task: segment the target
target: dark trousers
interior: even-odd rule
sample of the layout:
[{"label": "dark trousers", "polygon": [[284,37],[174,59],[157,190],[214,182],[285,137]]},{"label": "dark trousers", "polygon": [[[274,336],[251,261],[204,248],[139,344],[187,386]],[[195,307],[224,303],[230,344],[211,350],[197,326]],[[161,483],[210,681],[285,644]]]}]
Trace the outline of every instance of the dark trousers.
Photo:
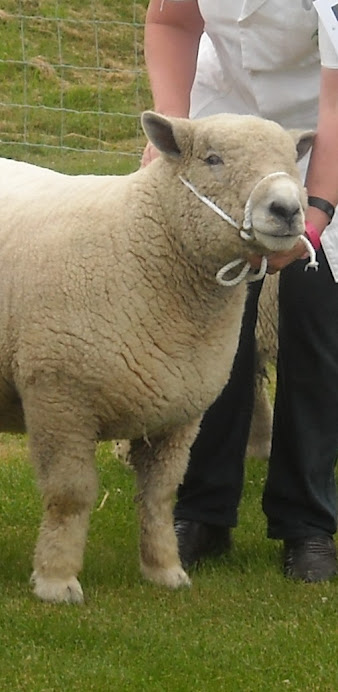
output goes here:
[{"label": "dark trousers", "polygon": [[[304,271],[305,262],[297,261],[281,272],[279,304],[279,348],[273,441],[267,479],[263,496],[263,508],[268,520],[268,535],[273,538],[282,538],[311,535],[321,533],[333,534],[337,527],[336,488],[334,474],[335,463],[338,452],[338,285],[334,282],[323,252],[318,251],[319,271]],[[189,465],[183,482],[178,491],[175,517],[202,521],[207,523],[233,527],[237,522],[237,512],[243,485],[244,459],[253,406],[255,345],[254,332],[257,314],[257,304],[261,286],[253,283],[249,288],[238,351],[235,358],[230,380],[219,397],[206,413],[202,421],[200,432],[192,447]]]}]

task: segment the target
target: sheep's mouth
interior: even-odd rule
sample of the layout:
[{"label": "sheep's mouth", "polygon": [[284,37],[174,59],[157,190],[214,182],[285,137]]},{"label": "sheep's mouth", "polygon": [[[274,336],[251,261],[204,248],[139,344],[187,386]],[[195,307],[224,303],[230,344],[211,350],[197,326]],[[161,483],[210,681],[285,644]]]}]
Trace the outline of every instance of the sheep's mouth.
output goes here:
[{"label": "sheep's mouth", "polygon": [[258,231],[256,228],[254,231],[254,236],[257,242],[264,247],[269,250],[275,251],[282,250],[291,250],[297,242],[301,234],[283,233],[272,232],[268,233],[264,231]]},{"label": "sheep's mouth", "polygon": [[[241,238],[246,241],[255,241],[259,243],[262,254],[260,268],[258,272],[252,272],[250,262],[246,261],[241,258],[234,259],[219,269],[216,275],[216,281],[223,286],[232,286],[236,285],[245,279],[252,281],[259,280],[263,278],[267,270],[267,250],[274,252],[287,251],[291,250],[300,239],[304,244],[309,256],[309,261],[304,270],[310,267],[316,270],[318,269],[318,264],[315,251],[310,241],[305,234],[301,233],[294,234],[290,233],[283,235],[276,233],[259,232],[256,229],[254,233],[248,233],[243,227],[240,232]],[[240,270],[238,274],[233,277],[228,274],[244,263],[244,265]]]}]

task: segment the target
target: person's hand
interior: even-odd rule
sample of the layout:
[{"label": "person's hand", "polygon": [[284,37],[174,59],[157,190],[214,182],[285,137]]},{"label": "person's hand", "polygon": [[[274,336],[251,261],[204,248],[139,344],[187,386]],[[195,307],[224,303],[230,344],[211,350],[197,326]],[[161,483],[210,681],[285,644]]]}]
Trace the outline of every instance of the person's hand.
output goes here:
[{"label": "person's hand", "polygon": [[[303,242],[300,239],[290,251],[282,251],[271,254],[267,253],[266,255],[268,263],[267,268],[267,273],[273,274],[281,270],[293,262],[298,259],[304,259],[308,256],[308,252]],[[257,254],[253,254],[247,259],[253,269],[257,270],[261,267],[262,256]]]},{"label": "person's hand", "polygon": [[159,152],[151,142],[148,142],[144,150],[141,161],[141,167],[144,167],[148,165],[153,160],[159,156]]}]

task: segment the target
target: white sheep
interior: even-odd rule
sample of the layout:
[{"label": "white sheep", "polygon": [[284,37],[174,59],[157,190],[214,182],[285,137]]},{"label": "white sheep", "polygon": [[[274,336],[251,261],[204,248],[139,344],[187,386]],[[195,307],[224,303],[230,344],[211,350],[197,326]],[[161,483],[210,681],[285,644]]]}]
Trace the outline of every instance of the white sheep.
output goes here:
[{"label": "white sheep", "polygon": [[[131,459],[137,475],[140,528],[140,557],[143,576],[172,588],[190,582],[180,564],[172,518],[172,497],[186,470],[189,449],[196,435],[201,416],[221,390],[229,374],[236,350],[246,292],[246,282],[235,279],[243,265],[231,269],[233,260],[246,260],[253,251],[290,249],[304,229],[305,194],[295,162],[312,144],[313,133],[287,133],[278,124],[249,116],[221,115],[194,121],[166,118],[146,111],[141,120],[146,134],[162,155],[146,168],[125,176],[66,175],[4,158],[0,164],[0,430],[17,432],[28,430],[31,452],[43,498],[44,512],[34,558],[33,589],[42,600],[80,602],[84,596],[77,577],[81,569],[89,516],[98,491],[94,460],[96,441],[123,438],[132,440]],[[249,266],[244,266],[239,278],[245,275]]]},{"label": "white sheep", "polygon": [[[276,366],[277,360],[278,328],[278,299],[279,273],[265,276],[259,300],[256,330],[256,351],[254,381],[254,405],[249,437],[246,450],[246,456],[265,460],[269,459],[272,437],[273,411],[272,396],[269,391],[270,379],[269,366]],[[112,452],[114,457],[129,467],[130,455],[130,442],[126,440],[115,440],[112,445]]]},{"label": "white sheep", "polygon": [[273,275],[267,275],[264,281],[259,300],[256,330],[256,342],[255,387],[254,406],[249,438],[246,452],[247,456],[262,459],[268,459],[271,447],[273,416],[273,408],[268,388],[269,376],[268,365],[276,366],[277,360],[278,328],[278,300],[279,274]]},{"label": "white sheep", "polygon": [[[279,273],[265,276],[259,300],[256,330],[256,351],[254,381],[254,405],[249,437],[245,456],[267,460],[270,454],[272,435],[273,413],[272,397],[268,388],[270,383],[269,366],[276,366],[277,360],[278,328],[278,297]],[[115,440],[112,445],[112,453],[116,458],[129,467],[130,453],[130,442],[126,440]]]}]

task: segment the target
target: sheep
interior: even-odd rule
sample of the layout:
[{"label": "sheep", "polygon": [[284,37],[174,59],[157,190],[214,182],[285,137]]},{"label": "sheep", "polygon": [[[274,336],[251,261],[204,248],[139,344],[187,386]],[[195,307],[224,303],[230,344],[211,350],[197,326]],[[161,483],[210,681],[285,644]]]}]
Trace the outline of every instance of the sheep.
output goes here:
[{"label": "sheep", "polygon": [[259,300],[256,333],[255,391],[254,400],[254,405],[249,437],[245,456],[263,459],[269,458],[271,446],[273,415],[273,408],[267,385],[268,379],[267,364],[276,366],[277,360],[278,324],[278,299],[279,273],[265,277]]},{"label": "sheep", "polygon": [[[254,405],[249,437],[246,450],[246,457],[253,457],[267,461],[270,454],[272,434],[273,412],[273,407],[267,384],[269,382],[268,365],[276,366],[277,361],[278,305],[278,296],[279,274],[277,273],[265,277],[259,300],[256,330],[256,357],[254,378]],[[112,452],[113,456],[127,466],[129,466],[130,450],[130,440],[115,440],[112,445]]]},{"label": "sheep", "polygon": [[43,500],[43,517],[35,550],[32,579],[34,593],[44,601],[80,603],[84,597],[78,576],[81,571],[90,513],[98,494],[94,457],[97,440],[131,439],[131,462],[135,470],[140,527],[140,564],[143,577],[172,588],[191,583],[180,563],[172,516],[172,499],[186,469],[190,445],[196,437],[201,416],[220,392],[230,372],[237,345],[246,294],[246,280],[252,277],[247,260],[252,252],[271,252],[290,249],[303,233],[306,194],[299,177],[296,162],[312,146],[313,132],[287,132],[275,123],[251,116],[223,115],[195,120],[165,117],[149,111],[142,115],[143,130],[161,154],[148,166],[125,176],[67,175],[22,162],[4,159],[0,163],[0,431],[27,432],[31,454]]},{"label": "sheep", "polygon": [[[273,406],[267,385],[269,381],[268,365],[276,366],[277,361],[278,323],[278,296],[279,272],[265,277],[258,304],[258,313],[256,329],[256,357],[254,377],[254,405],[249,437],[246,450],[246,457],[254,457],[258,459],[267,460],[270,454],[272,434],[273,412]],[[128,467],[130,466],[130,440],[114,440],[112,446],[112,453],[115,458]]]}]

